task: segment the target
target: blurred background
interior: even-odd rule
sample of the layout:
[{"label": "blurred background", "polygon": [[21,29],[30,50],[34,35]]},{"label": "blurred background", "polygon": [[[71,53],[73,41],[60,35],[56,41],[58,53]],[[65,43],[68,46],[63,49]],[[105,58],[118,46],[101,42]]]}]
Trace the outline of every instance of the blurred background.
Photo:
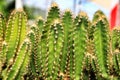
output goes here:
[{"label": "blurred background", "polygon": [[104,12],[108,19],[110,23],[111,27],[120,25],[120,0],[0,0],[0,12],[1,12],[7,17],[8,17],[10,12],[15,8],[20,7],[18,6],[22,6],[28,15],[28,19],[31,20],[32,20],[40,16],[43,16],[41,17],[46,18],[46,16],[48,9],[50,6],[52,2],[56,2],[58,4],[61,11],[64,12],[65,9],[71,9],[76,16],[80,11],[85,11],[88,15],[90,19],[91,20],[92,20],[93,14],[98,10],[102,10]]}]

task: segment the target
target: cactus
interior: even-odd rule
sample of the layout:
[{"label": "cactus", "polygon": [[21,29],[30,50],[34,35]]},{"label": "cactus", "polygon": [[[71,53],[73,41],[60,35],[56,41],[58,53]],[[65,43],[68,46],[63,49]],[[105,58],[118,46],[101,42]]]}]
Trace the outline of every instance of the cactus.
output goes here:
[{"label": "cactus", "polygon": [[30,30],[28,34],[28,35],[31,41],[32,45],[32,51],[30,64],[31,72],[33,76],[33,80],[37,75],[39,79],[40,78],[42,77],[42,72],[41,74],[42,70],[42,65],[41,67],[42,63],[42,59],[41,48],[41,41],[40,41],[42,34],[43,22],[42,18],[39,18],[37,22],[37,25],[32,25]]},{"label": "cactus", "polygon": [[80,12],[74,19],[70,10],[66,10],[62,16],[62,18],[61,19],[60,12],[60,11],[56,3],[52,3],[51,7],[48,13],[48,15],[45,22],[41,17],[40,17],[34,25],[30,26],[30,27],[27,34],[26,29],[27,18],[25,12],[22,10],[14,10],[11,14],[9,18],[7,24],[2,14],[0,14],[0,80],[55,80],[82,80],[80,79],[87,80],[119,80],[120,78],[120,46],[119,41],[120,43],[119,36],[120,31],[119,27],[117,27],[113,30],[111,34],[110,33],[109,28],[109,24],[106,17],[102,11],[100,10],[96,11],[93,18],[92,23],[90,22],[86,13],[84,12]]},{"label": "cactus", "polygon": [[63,32],[63,28],[59,21],[60,20],[55,20],[55,22],[51,25],[48,38],[48,44],[47,45],[48,49],[47,56],[48,54],[47,60],[48,62],[46,66],[47,68],[47,72],[46,72],[48,76],[46,79],[50,80],[48,79],[55,79],[53,80],[58,79],[58,74],[60,66],[59,62],[60,64],[60,55],[62,54],[61,50],[62,52],[63,44],[63,37],[64,39]]},{"label": "cactus", "polygon": [[86,44],[87,36],[87,28],[89,25],[88,26],[89,23],[88,18],[86,14],[87,13],[81,12],[80,13],[75,19],[74,23],[75,25],[73,35],[74,45],[73,43],[74,47],[74,50],[73,48],[75,58],[74,61],[75,59],[74,64],[74,68],[75,66],[74,72],[74,76],[75,78],[73,79],[77,80],[81,79],[83,69],[83,65],[85,61],[85,56],[87,48],[87,42]]},{"label": "cactus", "polygon": [[120,28],[119,27],[115,27],[112,32],[112,46],[113,60],[114,66],[115,72],[114,70],[114,75],[119,75],[120,78],[120,56],[119,58],[120,54],[120,50],[119,52],[120,48],[120,43],[119,45],[120,41],[120,36],[119,38],[120,34]]},{"label": "cactus", "polygon": [[109,46],[109,32],[108,34],[109,30],[108,32],[108,26],[104,18],[105,17],[100,17],[102,18],[99,18],[97,22],[94,24],[95,30],[94,35],[94,39],[95,51],[95,55],[97,59],[97,68],[98,66],[100,76],[106,78],[107,79],[108,78],[107,69],[107,59],[109,53],[110,53],[109,49],[110,51]]},{"label": "cactus", "polygon": [[26,68],[29,62],[30,48],[30,43],[28,39],[26,39],[26,24],[27,20],[25,12],[21,10],[14,10],[11,14],[7,24],[7,27],[4,26],[3,32],[4,32],[3,36],[2,36],[4,40],[2,47],[1,55],[2,54],[6,55],[3,57],[1,57],[5,59],[5,62],[3,66],[4,67],[1,74],[3,80],[12,80],[14,79],[19,80],[23,79],[25,74],[27,73]]},{"label": "cactus", "polygon": [[64,42],[62,52],[63,52],[61,56],[61,63],[60,64],[61,68],[60,69],[62,74],[66,75],[66,77],[71,75],[69,74],[73,75],[70,73],[72,73],[72,69],[70,69],[70,65],[73,64],[69,62],[72,62],[70,60],[71,58],[69,57],[73,57],[69,55],[72,55],[71,51],[73,50],[69,48],[71,47],[69,46],[73,46],[72,45],[71,41],[72,43],[72,38],[71,34],[72,36],[73,24],[73,20],[71,11],[68,9],[66,10],[65,11],[62,17],[62,21],[64,33],[63,36],[64,34]]},{"label": "cactus", "polygon": [[[49,68],[46,66],[50,65],[48,63],[48,54],[49,56],[48,51],[49,50],[48,46],[47,46],[49,41],[48,40],[49,35],[50,31],[49,33],[51,27],[50,27],[56,19],[60,18],[59,14],[60,15],[59,9],[56,3],[52,3],[51,7],[48,13],[47,20],[45,23],[45,25],[42,32],[42,39],[41,37],[42,49],[41,53],[44,57],[44,60],[46,64],[44,70],[45,73],[44,74],[47,78],[48,74],[47,72]],[[44,65],[43,64],[43,66],[44,66]]]},{"label": "cactus", "polygon": [[2,77],[1,73],[2,75],[2,69],[4,68],[5,60],[6,60],[5,56],[6,56],[5,52],[6,44],[4,40],[5,34],[5,29],[6,27],[5,20],[4,16],[0,13],[0,79]]}]

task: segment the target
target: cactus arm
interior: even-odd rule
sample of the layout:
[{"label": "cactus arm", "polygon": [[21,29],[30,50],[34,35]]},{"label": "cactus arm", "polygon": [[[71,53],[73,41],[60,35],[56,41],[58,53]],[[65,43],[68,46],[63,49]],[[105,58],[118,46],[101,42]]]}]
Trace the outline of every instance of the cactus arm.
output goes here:
[{"label": "cactus arm", "polygon": [[[30,72],[33,73],[31,74],[35,76],[36,74],[36,68],[35,64],[34,51],[35,38],[35,34],[33,30],[31,29],[28,34],[29,40],[30,38],[32,48],[31,53],[30,57],[31,55],[30,62],[29,66],[30,68]],[[32,26],[34,30],[35,27]]]},{"label": "cactus arm", "polygon": [[0,15],[0,66],[1,64],[0,69],[0,78],[1,76],[2,68],[5,61],[5,57],[4,59],[5,55],[5,52],[4,52],[6,45],[4,45],[4,39],[5,27],[6,27],[5,24],[5,19],[3,15],[2,14],[1,12]]},{"label": "cactus arm", "polygon": [[33,32],[35,33],[34,38],[33,48],[32,51],[34,53],[32,53],[34,57],[34,62],[35,66],[34,64],[36,70],[36,74],[37,72],[39,76],[39,73],[41,76],[41,57],[39,45],[40,41],[40,31],[37,25],[33,25],[35,26],[32,28],[34,28]]},{"label": "cactus arm", "polygon": [[38,25],[40,35],[42,35],[43,28],[44,22],[44,21],[42,17],[39,17],[36,24],[37,24],[37,27]]},{"label": "cactus arm", "polygon": [[84,63],[83,60],[85,56],[86,51],[86,47],[87,43],[86,45],[87,35],[87,31],[88,23],[88,19],[86,15],[86,13],[82,12],[76,17],[75,22],[76,26],[75,27],[73,35],[74,33],[73,37],[74,41],[74,47],[75,61],[74,60],[75,64],[75,75],[74,73],[75,77],[75,80],[79,80],[81,78],[80,75],[82,74],[82,70],[83,64]]},{"label": "cactus arm", "polygon": [[25,55],[25,59],[24,57],[23,62],[16,77],[15,80],[20,80],[25,79],[24,76],[25,75],[28,73],[28,66],[30,61],[30,57],[31,47],[29,43],[28,48],[29,48],[27,53]]},{"label": "cactus arm", "polygon": [[17,57],[14,63],[11,67],[10,70],[9,69],[7,75],[6,80],[14,80],[20,69],[24,59],[26,58],[24,57],[28,54],[29,48],[28,44],[29,46],[29,42],[26,40],[22,45],[18,51],[17,53]]},{"label": "cactus arm", "polygon": [[1,13],[0,16],[0,52],[2,47],[2,43],[4,40],[5,34],[5,30],[6,26],[5,23],[5,19],[3,15]]},{"label": "cactus arm", "polygon": [[107,29],[108,31],[108,25],[106,25],[106,22],[105,24],[104,19],[100,18],[102,19],[99,19],[97,23],[95,25],[96,28],[94,34],[94,39],[95,43],[94,41],[95,45],[95,54],[98,60],[97,59],[98,63],[99,69],[101,73],[100,75],[105,78],[109,77],[108,76],[107,71],[107,59],[106,61],[109,49],[108,45],[109,47],[109,39],[108,34],[109,36]]},{"label": "cactus arm", "polygon": [[46,54],[48,49],[47,47],[47,43],[48,41],[47,40],[50,28],[50,26],[53,22],[54,20],[60,18],[60,14],[59,9],[56,3],[52,3],[51,7],[48,12],[47,21],[45,21],[45,26],[44,24],[41,36],[40,45],[41,49],[40,53],[42,54],[43,62],[42,60],[42,65],[43,68],[42,71],[45,78],[47,76],[46,72],[48,71],[46,71],[47,69],[48,68],[44,67],[43,66],[47,65],[46,64],[45,60],[47,59],[48,55]]},{"label": "cactus arm", "polygon": [[120,50],[119,52],[120,46],[120,38],[119,40],[120,32],[120,28],[119,27],[115,27],[112,32],[112,47],[113,57],[113,61],[114,65],[113,63],[115,71],[118,75],[120,75],[119,70],[120,72],[120,63],[119,65],[120,59]]},{"label": "cactus arm", "polygon": [[[14,15],[11,17],[13,18],[9,20],[8,24],[11,23],[10,27],[9,25],[8,28],[11,27],[12,24],[12,27],[10,31],[11,31],[11,32],[10,36],[9,34],[7,35],[7,31],[6,34],[6,35],[7,37],[9,35],[10,37],[9,41],[8,42],[8,46],[7,55],[6,55],[8,63],[9,63],[10,59],[12,59],[14,57],[14,53],[18,50],[16,49],[20,47],[19,46],[25,38],[26,34],[25,36],[26,32],[25,33],[26,28],[26,21],[27,21],[25,16],[26,16],[24,13],[24,11],[18,10],[16,11],[12,11],[14,12],[10,15]],[[7,41],[9,39],[6,37],[5,40]]]},{"label": "cactus arm", "polygon": [[55,79],[53,80],[58,79],[58,74],[60,65],[59,64],[60,58],[60,54],[62,54],[61,50],[62,52],[63,42],[63,28],[60,23],[59,20],[54,20],[56,21],[52,24],[54,25],[51,25],[50,31],[48,39],[48,46],[49,50],[47,54],[48,54],[48,61],[45,62],[48,62],[47,68],[48,66],[48,72],[47,70],[48,74],[48,79]]},{"label": "cactus arm", "polygon": [[62,20],[63,27],[64,33],[64,41],[63,52],[61,61],[60,65],[61,63],[61,72],[64,73],[65,73],[66,68],[65,67],[67,59],[68,52],[69,50],[68,51],[69,42],[71,31],[71,30],[73,26],[72,14],[71,14],[70,10],[66,10],[64,13]]},{"label": "cactus arm", "polygon": [[[45,71],[44,65],[46,64],[45,61],[45,55],[42,53],[45,53],[41,51],[43,51],[45,46],[43,42],[42,43],[43,38],[42,40],[43,34],[44,33],[42,33],[44,29],[43,30],[44,26],[44,21],[40,16],[37,22],[37,25],[39,29],[39,35],[40,37],[38,43],[38,55],[37,53],[38,58],[38,62],[39,62],[38,66],[39,70],[38,69],[39,73],[39,76],[42,78],[44,78],[45,74],[44,69]],[[36,35],[36,37],[37,37],[37,36]],[[44,47],[43,48],[43,46],[44,46]]]}]

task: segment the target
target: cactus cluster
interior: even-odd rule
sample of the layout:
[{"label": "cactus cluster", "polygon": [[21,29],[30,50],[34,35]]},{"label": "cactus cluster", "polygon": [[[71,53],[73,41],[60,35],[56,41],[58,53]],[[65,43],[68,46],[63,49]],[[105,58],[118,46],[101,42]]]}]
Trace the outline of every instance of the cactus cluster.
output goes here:
[{"label": "cactus cluster", "polygon": [[114,27],[116,28],[111,31],[109,29],[109,23],[106,17],[102,11],[100,10],[96,11],[95,13],[92,21],[90,21],[86,13],[81,11],[77,16],[73,16],[72,12],[68,9],[61,15],[60,10],[57,4],[53,2],[50,9],[49,9],[47,18],[45,20],[40,17],[38,19],[32,26],[30,25],[26,25],[27,23],[27,18],[25,12],[22,10],[13,10],[7,22],[6,20],[2,14],[0,14],[0,79],[5,80],[119,80],[120,78],[120,28],[118,27]]}]

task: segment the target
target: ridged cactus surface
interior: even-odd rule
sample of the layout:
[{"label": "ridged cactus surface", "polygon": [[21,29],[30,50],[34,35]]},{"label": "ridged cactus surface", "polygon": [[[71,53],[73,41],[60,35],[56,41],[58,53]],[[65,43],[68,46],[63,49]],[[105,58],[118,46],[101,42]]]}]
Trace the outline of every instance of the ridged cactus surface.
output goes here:
[{"label": "ridged cactus surface", "polygon": [[[3,63],[0,71],[1,72],[0,77],[1,78],[4,80],[19,80],[24,79],[24,76],[27,72],[27,67],[29,63],[30,55],[30,49],[31,51],[30,46],[31,48],[29,39],[27,39],[26,34],[26,24],[27,20],[25,12],[22,10],[14,10],[11,14],[9,19],[7,23],[5,24],[3,16],[1,15],[2,16],[1,19],[1,24],[2,22],[1,27],[2,29],[1,30],[2,46],[0,52],[2,54],[0,54],[3,59]],[[1,63],[1,58],[0,61]]]},{"label": "ridged cactus surface", "polygon": [[119,80],[120,78],[120,28],[118,27],[114,27],[116,28],[111,31],[109,29],[109,23],[106,17],[102,11],[100,10],[96,11],[93,17],[93,21],[90,21],[86,13],[82,11],[77,15],[73,17],[72,13],[69,9],[65,10],[63,14],[59,13],[61,12],[57,4],[53,2],[48,12],[48,14],[45,20],[40,17],[37,19],[33,25],[27,25],[28,21],[27,20],[26,14],[23,10],[23,9],[14,10],[10,15],[9,19],[5,19],[4,15],[0,13],[0,80]]}]

